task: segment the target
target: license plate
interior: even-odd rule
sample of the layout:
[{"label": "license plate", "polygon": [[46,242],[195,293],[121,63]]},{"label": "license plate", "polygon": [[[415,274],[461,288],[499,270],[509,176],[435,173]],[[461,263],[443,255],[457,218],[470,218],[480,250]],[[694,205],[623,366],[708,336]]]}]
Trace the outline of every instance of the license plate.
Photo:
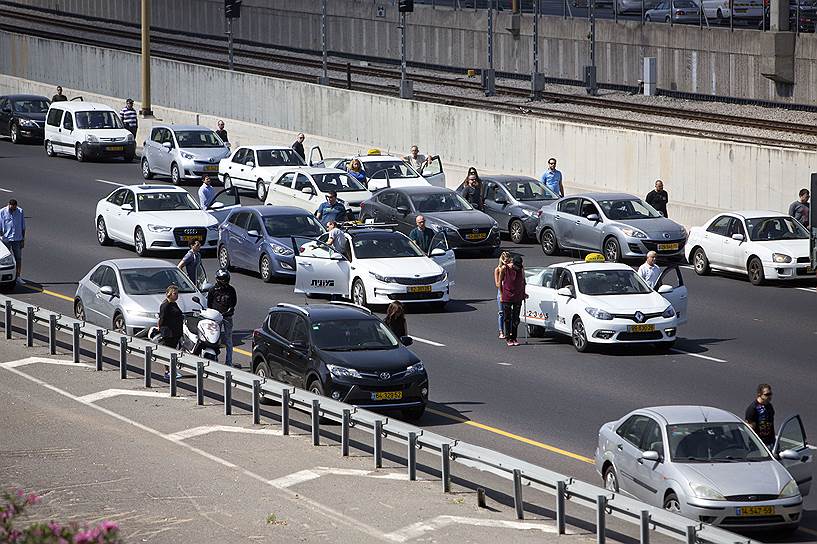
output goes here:
[{"label": "license plate", "polygon": [[218,171],[218,165],[207,165],[204,167],[204,171],[208,171],[209,172],[214,171]]},{"label": "license plate", "polygon": [[389,400],[402,400],[402,391],[388,391],[386,392],[375,392],[371,393],[371,398],[376,401]]},{"label": "license plate", "polygon": [[195,235],[184,235],[179,238],[183,241],[188,242],[198,241],[203,242],[203,238],[201,236]]},{"label": "license plate", "polygon": [[469,233],[471,234],[466,234],[465,238],[468,240],[481,240],[486,238],[487,237],[487,233]]},{"label": "license plate", "polygon": [[121,146],[110,146],[106,148],[109,151],[123,151],[125,147]]},{"label": "license plate", "polygon": [[628,332],[642,333],[645,332],[652,332],[656,329],[654,324],[640,324],[636,325],[628,325]]},{"label": "license plate", "polygon": [[806,273],[814,273],[814,268],[810,266],[809,265],[806,269]]},{"label": "license plate", "polygon": [[667,244],[658,244],[656,248],[660,251],[677,250],[679,249],[679,244],[677,243],[671,243]]},{"label": "license plate", "polygon": [[429,285],[425,285],[427,286],[416,286],[408,287],[408,292],[411,293],[420,293],[431,292],[433,288]]},{"label": "license plate", "polygon": [[735,511],[737,516],[762,516],[773,515],[775,512],[775,506],[748,506],[746,507],[736,507]]}]

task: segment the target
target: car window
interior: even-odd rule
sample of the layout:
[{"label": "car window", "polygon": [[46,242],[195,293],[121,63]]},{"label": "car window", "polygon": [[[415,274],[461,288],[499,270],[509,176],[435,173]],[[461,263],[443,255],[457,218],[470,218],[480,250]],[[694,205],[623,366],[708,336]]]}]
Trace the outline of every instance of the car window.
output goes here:
[{"label": "car window", "polygon": [[584,198],[581,203],[581,214],[580,212],[581,217],[586,218],[590,215],[594,214],[599,216],[599,211],[593,202]]},{"label": "car window", "polygon": [[652,419],[648,419],[644,429],[640,447],[641,451],[656,451],[660,456],[664,457],[664,452],[663,441],[661,433],[661,429],[658,423]]},{"label": "car window", "polygon": [[163,137],[163,133],[161,128],[154,128],[152,131],[150,140],[156,143],[161,144]]},{"label": "car window", "polygon": [[277,215],[267,216],[263,218],[264,226],[268,235],[272,237],[284,237],[288,238],[292,236],[310,238],[314,238],[325,232],[323,226],[310,214],[299,214],[297,215]]},{"label": "car window", "polygon": [[732,218],[730,222],[728,227],[727,236],[730,237],[735,234],[740,234],[745,236],[745,233],[742,224],[740,220],[736,218]]},{"label": "car window", "polygon": [[642,440],[649,424],[652,420],[646,416],[636,415],[628,419],[620,428],[617,432],[622,438],[637,448],[641,449]]},{"label": "car window", "polygon": [[239,164],[243,164],[248,151],[247,148],[241,148],[236,152],[231,161],[231,162]]},{"label": "car window", "polygon": [[389,207],[394,208],[396,203],[397,193],[394,191],[385,192],[378,197],[378,201],[382,204]]},{"label": "car window", "polygon": [[652,292],[652,288],[632,269],[625,270],[597,270],[581,271],[576,273],[579,292],[592,296],[613,295],[646,294]]},{"label": "car window", "polygon": [[406,195],[401,193],[396,193],[396,203],[395,208],[401,207],[405,207],[411,210],[411,206],[409,200],[409,199]]},{"label": "car window", "polygon": [[137,198],[139,211],[143,212],[150,211],[176,211],[195,210],[200,209],[198,202],[194,201],[188,192],[174,191],[172,192],[156,192],[140,193]]},{"label": "car window", "polygon": [[360,319],[347,319],[340,320],[320,321],[312,324],[312,335],[317,348],[327,351],[370,350],[382,350],[395,349],[399,347],[399,341],[383,322],[376,318]]},{"label": "car window", "polygon": [[516,200],[522,202],[527,201],[550,200],[555,200],[560,197],[539,181],[531,179],[532,180],[517,180],[506,183],[506,188]]},{"label": "car window", "polygon": [[727,236],[728,229],[732,219],[730,216],[721,216],[712,223],[710,225],[707,229],[707,232],[723,236]]},{"label": "car window", "polygon": [[107,201],[117,206],[121,206],[124,200],[126,191],[125,189],[120,189],[115,191],[108,197]]},{"label": "car window", "polygon": [[94,285],[98,286],[102,286],[102,279],[105,272],[109,267],[105,266],[100,266],[92,273],[89,279]]},{"label": "car window", "polygon": [[599,200],[598,203],[607,218],[614,220],[628,220],[649,219],[662,218],[663,216],[651,206],[645,202],[639,199],[623,199],[619,200]]},{"label": "car window", "polygon": [[684,284],[679,267],[670,267],[664,270],[659,278],[656,282],[654,288],[656,289],[663,285],[667,285],[674,288],[682,287]]},{"label": "car window", "polygon": [[111,287],[115,291],[113,292],[118,292],[117,282],[114,270],[110,267],[105,266],[103,274],[101,278],[100,287],[107,286]]},{"label": "car window", "polygon": [[3,97],[4,98],[0,98],[0,111],[10,109],[9,101],[7,98]]},{"label": "car window", "polygon": [[[473,209],[469,203],[461,196],[454,192],[440,192],[438,193],[425,193],[412,195],[411,200],[416,210],[420,213],[429,213],[455,211],[465,211]],[[400,198],[402,194],[398,198],[398,206],[402,205]]]},{"label": "car window", "polygon": [[560,289],[566,287],[573,286],[573,280],[572,275],[570,271],[566,269],[562,269],[562,271],[557,284],[559,290]]},{"label": "car window", "polygon": [[133,192],[129,190],[125,190],[124,193],[124,199],[122,204],[129,204],[134,207],[134,196]]},{"label": "car window", "polygon": [[256,159],[255,153],[252,149],[247,149],[246,152],[245,156],[243,160],[244,164],[247,165],[251,162],[254,166],[258,166]]},{"label": "car window", "polygon": [[248,225],[246,230],[249,231],[254,230],[258,232],[258,233],[262,233],[261,223],[257,216],[253,213],[249,213],[249,220]]},{"label": "car window", "polygon": [[325,192],[333,191],[338,192],[363,191],[367,189],[358,181],[346,173],[338,172],[337,173],[315,174],[312,176],[320,191]]},{"label": "car window", "polygon": [[247,230],[247,225],[248,225],[250,213],[248,212],[243,212],[236,214],[235,218],[233,222],[235,225],[237,227],[244,230]]},{"label": "car window", "polygon": [[102,130],[105,129],[123,129],[124,127],[118,113],[112,111],[96,110],[90,111],[79,111],[75,113],[76,121],[76,127],[82,129]]},{"label": "car window", "polygon": [[276,185],[283,187],[291,188],[293,181],[295,178],[295,173],[287,173],[280,178],[276,183]]},{"label": "car window", "polygon": [[547,288],[552,288],[553,286],[554,270],[557,269],[548,268],[543,271],[541,285]]},{"label": "car window", "polygon": [[125,293],[132,295],[157,295],[164,294],[168,285],[174,284],[179,287],[179,293],[193,293],[197,292],[196,288],[187,276],[177,268],[173,266],[158,268],[146,268],[126,269],[120,271]]},{"label": "car window", "polygon": [[365,173],[370,179],[387,179],[416,178],[420,176],[407,164],[400,160],[393,160],[379,160],[362,162],[362,166]]},{"label": "car window", "polygon": [[784,424],[780,432],[779,438],[779,442],[777,446],[777,451],[783,451],[789,449],[799,450],[807,448],[806,438],[800,418],[796,417]]},{"label": "car window", "polygon": [[580,199],[576,198],[572,198],[561,201],[558,206],[558,210],[561,212],[573,215],[578,215],[578,211]]},{"label": "car window", "polygon": [[669,451],[674,462],[691,463],[700,463],[754,461],[764,461],[770,459],[768,452],[755,433],[751,431],[745,423],[740,421],[710,422],[676,424],[667,426],[667,433],[669,440]]},{"label": "car window", "polygon": [[306,321],[300,316],[295,316],[295,320],[289,338],[290,342],[301,342],[306,343],[308,342],[307,327]]},{"label": "car window", "polygon": [[272,332],[283,339],[288,339],[291,328],[296,318],[295,314],[287,312],[276,312],[274,320],[271,317],[269,325]]},{"label": "car window", "polygon": [[492,182],[486,183],[485,196],[485,200],[495,202],[498,188],[496,184]]},{"label": "car window", "polygon": [[211,148],[224,147],[223,143],[212,130],[178,130],[174,132],[180,148]]},{"label": "car window", "polygon": [[70,112],[67,112],[63,120],[63,128],[64,128],[69,131],[74,129],[74,125],[72,116]]},{"label": "car window", "polygon": [[290,149],[263,149],[257,151],[257,159],[256,166],[303,166],[305,163],[295,151]]},{"label": "car window", "polygon": [[356,235],[353,240],[354,251],[356,258],[363,259],[379,259],[413,257],[423,257],[425,256],[413,242],[409,238],[402,234],[395,232],[372,232],[370,233],[361,233]]},{"label": "car window", "polygon": [[47,124],[51,126],[58,127],[62,118],[63,110],[56,108],[51,108],[48,113],[47,118]]},{"label": "car window", "polygon": [[172,149],[176,147],[171,131],[168,129],[162,129],[162,143],[170,143]]},{"label": "car window", "polygon": [[756,241],[768,241],[802,239],[809,239],[809,232],[796,220],[789,216],[778,216],[776,217],[770,217],[747,219],[747,227],[749,231],[751,240]]},{"label": "car window", "polygon": [[294,190],[297,191],[301,191],[305,188],[311,188],[312,185],[309,179],[306,175],[299,173],[295,179],[295,183]]},{"label": "car window", "polygon": [[20,113],[37,113],[41,114],[47,112],[49,107],[49,103],[47,99],[35,99],[24,99],[11,101],[12,105],[14,111]]}]

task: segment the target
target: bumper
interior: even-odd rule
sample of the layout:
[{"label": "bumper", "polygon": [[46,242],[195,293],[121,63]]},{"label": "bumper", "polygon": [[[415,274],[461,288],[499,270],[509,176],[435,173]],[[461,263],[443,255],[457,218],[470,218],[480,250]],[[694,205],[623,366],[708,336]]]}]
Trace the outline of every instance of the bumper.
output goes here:
[{"label": "bumper", "polygon": [[526,235],[529,239],[537,239],[538,241],[537,230],[538,224],[539,222],[537,217],[530,217],[526,218],[523,218],[523,224],[525,229]]},{"label": "bumper", "polygon": [[28,126],[18,125],[18,133],[21,138],[28,140],[33,140],[42,141],[44,138],[44,128],[40,127],[32,127]]},{"label": "bumper", "polygon": [[81,145],[83,153],[90,158],[117,157],[131,156],[135,155],[136,144],[134,140],[129,142],[107,142],[103,143],[91,142],[83,142]]},{"label": "bumper", "polygon": [[[147,248],[152,251],[161,250],[189,250],[189,243],[185,242],[179,242],[174,235],[173,231],[167,232],[150,232],[149,229],[144,229]],[[218,231],[207,231],[206,239],[202,246],[203,249],[216,248],[218,241]]]},{"label": "bumper", "polygon": [[670,257],[683,256],[685,248],[686,239],[662,240],[649,240],[634,238],[619,238],[623,258],[643,257],[650,251],[656,251],[659,257]]},{"label": "bumper", "polygon": [[193,160],[187,160],[183,159],[179,162],[181,178],[189,180],[196,180],[200,179],[205,175],[209,175],[213,180],[219,177],[218,163],[200,162]]},{"label": "bumper", "polygon": [[0,283],[9,283],[16,282],[17,278],[16,273],[16,266],[13,264],[9,266],[0,267]]},{"label": "bumper", "polygon": [[450,301],[450,284],[447,280],[443,282],[438,282],[430,286],[430,291],[417,291],[412,288],[420,286],[411,286],[394,283],[385,283],[377,281],[373,281],[367,287],[367,299],[370,304],[390,304],[393,300],[398,300],[403,303],[446,302]]},{"label": "bumper", "polygon": [[288,277],[294,277],[296,273],[295,266],[295,261],[293,256],[280,256],[273,254],[270,255],[270,260],[272,268],[272,273],[277,276]]},{"label": "bumper", "polygon": [[815,274],[814,270],[810,270],[810,265],[806,263],[788,263],[784,264],[767,262],[763,262],[764,272],[766,279],[771,280],[794,280],[799,279],[812,278]]},{"label": "bumper", "polygon": [[[688,518],[719,526],[725,529],[762,529],[780,527],[790,527],[799,524],[802,513],[802,497],[756,502],[710,501],[699,499],[694,499],[681,505],[681,513]],[[741,515],[741,509],[746,507],[773,507],[773,513],[764,515]]]},{"label": "bumper", "polygon": [[127,334],[133,335],[137,334],[143,330],[157,325],[158,313],[152,314],[149,316],[139,315],[132,313],[125,313],[126,331]]},{"label": "bumper", "polygon": [[[614,344],[627,343],[625,344],[658,342],[665,341],[673,341],[677,334],[678,325],[676,317],[668,318],[654,318],[643,324],[639,324],[627,319],[615,318],[611,320],[599,320],[583,314],[582,319],[586,328],[588,340],[594,343]],[[650,325],[655,330],[646,332],[632,332],[628,327]]]},{"label": "bumper", "polygon": [[[396,380],[392,382],[363,380],[336,380],[331,378],[327,380],[327,395],[343,402],[370,409],[401,409],[421,406],[426,404],[428,396],[428,378],[425,373],[409,379]],[[375,400],[375,394],[380,393],[399,393],[400,399]]]}]

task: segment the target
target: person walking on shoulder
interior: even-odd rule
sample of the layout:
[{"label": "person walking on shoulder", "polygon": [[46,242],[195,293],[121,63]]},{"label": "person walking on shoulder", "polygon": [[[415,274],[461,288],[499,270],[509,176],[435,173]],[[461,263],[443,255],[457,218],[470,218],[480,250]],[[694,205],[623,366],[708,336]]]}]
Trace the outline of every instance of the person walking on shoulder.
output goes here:
[{"label": "person walking on shoulder", "polygon": [[542,175],[540,179],[548,188],[561,197],[564,197],[564,191],[562,179],[562,173],[556,169],[556,159],[551,157],[548,161],[548,167]]},{"label": "person walking on shoulder", "polygon": [[645,201],[665,217],[668,217],[667,209],[668,199],[668,194],[664,189],[663,181],[659,179],[655,183],[655,189],[649,192],[646,196]]},{"label": "person walking on shoulder", "polygon": [[501,295],[504,317],[504,330],[507,346],[518,346],[517,332],[520,321],[520,314],[522,303],[527,297],[523,261],[520,255],[513,256],[511,265],[502,268],[499,275]]},{"label": "person walking on shoulder", "polygon": [[124,126],[135,138],[138,130],[138,118],[136,110],[134,108],[134,101],[129,97],[126,101],[125,107],[121,109],[120,116]]}]

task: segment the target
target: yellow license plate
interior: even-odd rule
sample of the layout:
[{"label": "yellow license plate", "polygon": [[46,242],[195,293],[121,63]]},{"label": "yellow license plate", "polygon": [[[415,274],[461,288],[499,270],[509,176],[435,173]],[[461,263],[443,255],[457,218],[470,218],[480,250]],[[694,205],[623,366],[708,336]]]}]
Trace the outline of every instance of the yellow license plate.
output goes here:
[{"label": "yellow license plate", "polygon": [[378,401],[385,400],[402,400],[402,391],[389,391],[387,392],[372,392],[372,400]]},{"label": "yellow license plate", "polygon": [[207,165],[204,167],[204,171],[218,171],[218,165]]},{"label": "yellow license plate", "polygon": [[422,293],[431,292],[433,288],[429,285],[425,286],[418,286],[408,287],[408,292],[411,293]]},{"label": "yellow license plate", "polygon": [[627,329],[629,333],[630,332],[640,333],[645,332],[652,332],[656,329],[654,324],[640,324],[638,325],[629,325]]},{"label": "yellow license plate", "polygon": [[469,233],[471,234],[466,234],[465,238],[468,240],[481,240],[486,238],[487,237],[487,233]]},{"label": "yellow license plate", "polygon": [[110,146],[106,148],[109,151],[123,151],[125,147],[121,146]]},{"label": "yellow license plate", "polygon": [[656,248],[660,251],[677,250],[679,249],[679,244],[677,243],[671,243],[667,244],[658,244]]},{"label": "yellow license plate", "polygon": [[203,241],[203,239],[201,236],[193,235],[187,235],[179,237],[181,240],[186,242],[190,242],[198,240],[199,241]]},{"label": "yellow license plate", "polygon": [[763,516],[772,515],[776,512],[774,506],[749,506],[745,507],[736,507],[736,516]]}]

